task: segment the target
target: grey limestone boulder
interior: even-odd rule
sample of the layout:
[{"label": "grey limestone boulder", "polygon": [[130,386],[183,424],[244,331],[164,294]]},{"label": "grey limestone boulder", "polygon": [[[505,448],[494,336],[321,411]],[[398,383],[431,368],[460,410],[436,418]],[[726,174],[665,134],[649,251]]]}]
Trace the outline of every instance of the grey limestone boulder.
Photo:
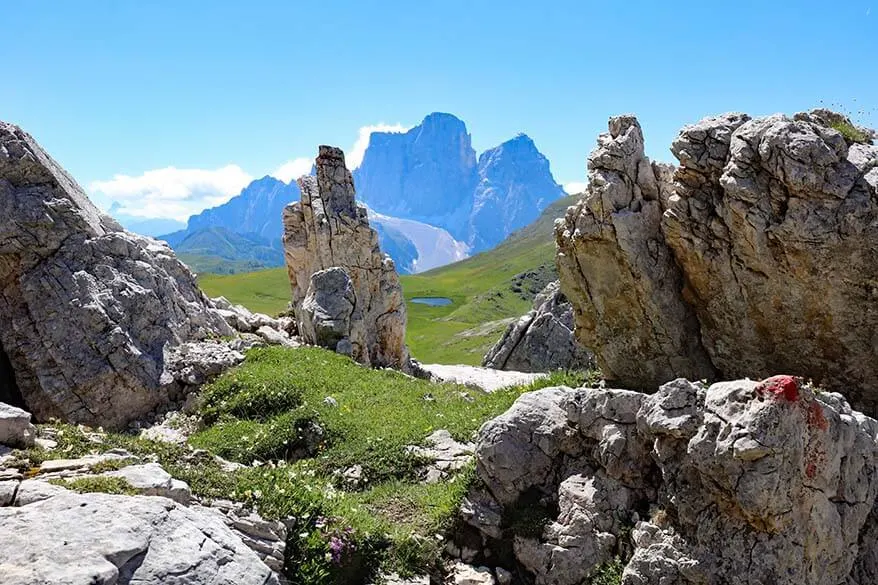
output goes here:
[{"label": "grey limestone boulder", "polygon": [[116,222],[100,213],[77,184],[28,134],[12,124],[0,122],[0,378],[5,400],[12,398],[24,403],[38,421],[54,417],[69,421],[117,428],[169,401],[182,389],[166,374],[165,357],[167,349],[186,341],[231,334],[232,330],[197,286],[194,276],[164,243],[125,232]]},{"label": "grey limestone boulder", "polygon": [[594,358],[590,351],[581,345],[574,335],[573,308],[561,291],[559,281],[553,281],[535,299],[533,309],[508,327],[501,338],[484,357],[483,366],[496,369],[529,372],[543,372],[566,369],[584,370],[594,366]]},{"label": "grey limestone boulder", "polygon": [[[302,195],[301,200],[286,207],[283,218],[285,257],[292,289],[292,304],[303,340],[308,343],[320,343],[314,316],[325,308],[333,324],[327,332],[334,348],[343,335],[335,331],[336,327],[346,328],[335,318],[350,309],[344,347],[359,362],[375,366],[409,369],[409,355],[405,343],[406,310],[399,279],[392,260],[380,251],[377,233],[369,225],[366,209],[356,203],[352,176],[345,166],[344,155],[339,148],[320,146],[316,164],[316,176],[305,176],[298,180]],[[343,280],[338,273],[320,276],[316,285],[312,279],[318,272],[338,268],[348,275],[353,295],[349,295],[346,284],[339,290]],[[339,306],[330,306],[331,300],[319,289],[330,284],[343,298]]]},{"label": "grey limestone boulder", "polygon": [[276,575],[215,515],[183,507],[166,498],[96,494],[76,494],[58,487],[49,497],[24,505],[0,508],[0,568],[4,585],[51,585],[88,584],[121,585],[131,583],[147,585],[267,585],[279,583]]},{"label": "grey limestone boulder", "polygon": [[185,482],[175,479],[157,463],[147,463],[138,465],[130,465],[115,471],[106,472],[102,475],[120,478],[124,480],[141,495],[165,497],[185,506],[189,504],[191,497],[191,492],[189,487]]},{"label": "grey limestone boulder", "polygon": [[0,402],[0,445],[4,445],[23,448],[29,447],[33,445],[36,437],[36,429],[31,423],[31,414],[19,408]]},{"label": "grey limestone boulder", "polygon": [[[876,497],[878,493],[878,422],[853,410],[839,394],[819,393],[792,376],[778,376],[759,382],[742,380],[705,385],[677,379],[650,396],[625,390],[551,388],[524,395],[506,413],[482,426],[476,449],[477,471],[485,491],[476,490],[467,498],[465,520],[480,529],[488,549],[502,550],[511,538],[515,560],[540,585],[573,585],[588,581],[602,566],[618,557],[625,563],[622,585],[692,585],[772,583],[783,585],[865,585],[873,582],[876,574]],[[516,533],[504,518],[535,502],[550,516],[537,535]]]},{"label": "grey limestone boulder", "polygon": [[356,304],[356,296],[351,278],[343,268],[335,267],[316,272],[311,275],[310,283],[300,310],[299,328],[305,340],[320,346],[336,350],[340,341],[350,339],[352,332],[352,317]]}]

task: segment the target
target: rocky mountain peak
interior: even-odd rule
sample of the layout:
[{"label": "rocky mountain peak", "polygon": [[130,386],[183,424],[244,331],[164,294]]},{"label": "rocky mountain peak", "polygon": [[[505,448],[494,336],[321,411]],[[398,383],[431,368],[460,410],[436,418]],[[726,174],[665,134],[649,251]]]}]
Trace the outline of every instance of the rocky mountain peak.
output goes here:
[{"label": "rocky mountain peak", "polygon": [[520,134],[477,158],[465,123],[454,115],[436,112],[428,115],[419,125],[404,133],[373,133],[362,163],[354,175],[360,197],[371,208],[382,214],[425,222],[443,228],[478,251],[489,248],[503,240],[512,231],[532,221],[549,202],[564,194],[552,177],[548,162],[527,134]]},{"label": "rocky mountain peak", "polygon": [[498,175],[515,176],[528,181],[535,175],[542,177],[551,176],[548,159],[539,151],[531,138],[525,134],[521,133],[515,137],[502,143],[496,147],[487,150],[479,156],[478,164],[480,179],[484,179],[486,175]]},{"label": "rocky mountain peak", "polygon": [[469,136],[466,125],[462,120],[450,113],[434,112],[426,116],[418,127],[420,135],[454,135]]},{"label": "rocky mountain peak", "polygon": [[519,135],[481,154],[478,163],[478,184],[474,192],[473,209],[470,216],[468,244],[477,249],[485,249],[497,244],[513,231],[534,221],[548,204],[564,195],[563,188],[553,180],[548,159],[539,151],[531,138],[524,134]]},{"label": "rocky mountain peak", "polygon": [[377,211],[387,215],[426,222],[446,229],[458,239],[463,239],[467,214],[471,208],[471,196],[476,183],[476,155],[464,122],[449,114],[435,113],[426,117],[422,123],[404,133],[373,133],[360,167],[353,174],[362,201]]}]

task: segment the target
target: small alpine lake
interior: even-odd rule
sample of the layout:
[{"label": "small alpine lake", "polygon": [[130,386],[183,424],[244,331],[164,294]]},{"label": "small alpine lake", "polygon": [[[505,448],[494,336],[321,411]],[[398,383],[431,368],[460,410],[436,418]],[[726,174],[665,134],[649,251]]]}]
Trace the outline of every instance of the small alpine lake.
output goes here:
[{"label": "small alpine lake", "polygon": [[447,306],[452,304],[452,300],[450,298],[442,297],[414,297],[409,300],[413,303],[422,304],[430,306],[437,307]]}]

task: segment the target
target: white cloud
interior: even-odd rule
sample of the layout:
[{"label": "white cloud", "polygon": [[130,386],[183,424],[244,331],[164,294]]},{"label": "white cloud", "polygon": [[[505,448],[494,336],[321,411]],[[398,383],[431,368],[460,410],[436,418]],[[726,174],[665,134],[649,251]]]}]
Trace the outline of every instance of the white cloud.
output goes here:
[{"label": "white cloud", "polygon": [[[116,175],[110,180],[92,182],[88,185],[90,193],[96,201],[108,208],[112,202],[119,202],[118,214],[152,218],[169,218],[185,221],[192,215],[227,202],[253,180],[252,176],[237,165],[231,164],[215,170],[166,168],[146,171],[139,176]],[[346,164],[352,170],[360,165],[373,132],[405,132],[410,128],[399,124],[381,124],[360,127],[355,144],[346,153]],[[275,169],[270,175],[287,183],[309,173],[313,164],[313,157],[298,157],[289,160]]]},{"label": "white cloud", "polygon": [[155,218],[171,218],[186,222],[189,216],[206,208],[222,204],[241,191],[253,178],[237,165],[232,164],[215,170],[166,168],[147,171],[138,176],[116,175],[111,180],[91,182],[88,187],[91,193],[109,201],[118,201],[124,214]]},{"label": "white cloud", "polygon": [[398,124],[390,125],[382,123],[374,125],[364,126],[359,129],[358,137],[355,143],[346,154],[346,164],[349,169],[352,170],[360,166],[369,143],[372,132],[382,132],[401,133],[405,132],[411,128]]},{"label": "white cloud", "polygon": [[272,176],[286,183],[305,175],[309,174],[314,162],[311,158],[300,157],[291,160],[283,164],[271,173]]},{"label": "white cloud", "polygon": [[564,191],[568,194],[578,194],[583,193],[586,189],[588,183],[582,182],[568,182],[563,185]]}]

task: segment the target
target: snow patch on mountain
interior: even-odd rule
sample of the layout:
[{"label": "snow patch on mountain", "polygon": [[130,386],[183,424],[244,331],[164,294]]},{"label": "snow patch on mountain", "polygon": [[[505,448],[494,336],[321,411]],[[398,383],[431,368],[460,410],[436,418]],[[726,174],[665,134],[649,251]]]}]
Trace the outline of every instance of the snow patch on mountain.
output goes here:
[{"label": "snow patch on mountain", "polygon": [[402,233],[416,248],[418,256],[412,263],[412,272],[417,273],[465,259],[470,256],[470,247],[466,244],[453,238],[449,232],[444,229],[428,224],[414,220],[398,218],[380,214],[367,207],[370,222],[377,223]]}]

